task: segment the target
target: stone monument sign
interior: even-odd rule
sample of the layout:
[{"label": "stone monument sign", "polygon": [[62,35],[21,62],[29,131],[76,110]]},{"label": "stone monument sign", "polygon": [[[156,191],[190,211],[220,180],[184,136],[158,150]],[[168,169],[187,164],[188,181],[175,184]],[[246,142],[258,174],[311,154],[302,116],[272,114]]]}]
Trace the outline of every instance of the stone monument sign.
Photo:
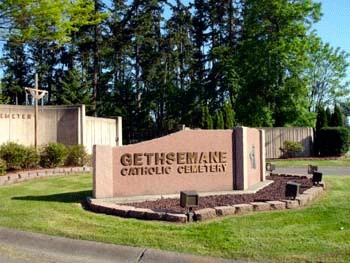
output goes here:
[{"label": "stone monument sign", "polygon": [[94,145],[94,198],[106,198],[151,195],[173,194],[188,190],[195,190],[199,192],[206,192],[240,190],[245,190],[258,183],[265,180],[264,167],[264,134],[262,130],[241,127],[233,130],[185,130],[160,138],[140,143],[118,147]]}]

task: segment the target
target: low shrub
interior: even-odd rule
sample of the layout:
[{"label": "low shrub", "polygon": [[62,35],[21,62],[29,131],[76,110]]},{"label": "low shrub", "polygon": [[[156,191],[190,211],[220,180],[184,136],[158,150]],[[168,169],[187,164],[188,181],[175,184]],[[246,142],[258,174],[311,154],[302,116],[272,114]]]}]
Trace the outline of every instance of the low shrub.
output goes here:
[{"label": "low shrub", "polygon": [[303,152],[304,148],[300,143],[286,140],[286,141],[283,142],[283,147],[282,151],[283,151],[285,157],[294,157],[298,155],[296,154]]},{"label": "low shrub", "polygon": [[63,165],[66,159],[67,155],[67,149],[63,144],[59,143],[50,143],[45,147],[44,147],[41,154],[40,163],[41,166],[47,168],[52,168],[57,167]]},{"label": "low shrub", "polygon": [[318,139],[320,155],[323,156],[341,156],[345,154],[346,154],[349,149],[349,139],[350,135],[349,130],[343,127],[330,127],[328,128],[323,128],[319,131],[318,135]]},{"label": "low shrub", "polygon": [[65,161],[65,165],[68,166],[84,166],[88,161],[88,155],[84,146],[82,145],[73,145],[68,147],[67,152],[68,152],[67,157]]},{"label": "low shrub", "polygon": [[2,176],[6,174],[7,166],[6,167],[6,162],[2,159],[0,157],[0,176]]},{"label": "low shrub", "polygon": [[26,147],[25,150],[25,157],[21,166],[26,169],[35,168],[39,166],[40,159],[40,155],[36,149],[34,148],[36,147]]},{"label": "low shrub", "polygon": [[7,142],[9,143],[2,144],[0,147],[0,158],[4,160],[6,163],[7,169],[10,170],[19,169],[23,168],[23,164],[27,157],[26,156],[27,152],[26,151],[26,147],[22,145],[12,142]]}]

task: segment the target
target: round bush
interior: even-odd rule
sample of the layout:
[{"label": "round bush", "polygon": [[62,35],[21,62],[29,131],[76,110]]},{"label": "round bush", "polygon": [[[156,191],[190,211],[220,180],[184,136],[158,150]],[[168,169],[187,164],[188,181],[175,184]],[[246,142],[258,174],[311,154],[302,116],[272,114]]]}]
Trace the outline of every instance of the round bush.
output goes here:
[{"label": "round bush", "polygon": [[26,147],[25,150],[25,157],[22,164],[22,168],[23,168],[27,169],[34,168],[38,167],[40,160],[40,156],[38,152],[35,148],[36,147]]},{"label": "round bush", "polygon": [[41,154],[41,156],[40,163],[42,167],[48,168],[52,168],[60,166],[64,164],[67,154],[67,150],[65,146],[63,144],[59,143],[49,143],[43,150]]},{"label": "round bush", "polygon": [[285,157],[294,157],[298,155],[299,153],[303,152],[304,148],[300,143],[286,140],[286,141],[283,142],[283,147],[282,151],[283,151]]},{"label": "round bush", "polygon": [[6,162],[2,159],[0,157],[0,176],[2,176],[6,174],[7,166],[6,167]]},{"label": "round bush", "polygon": [[26,147],[22,145],[12,142],[7,142],[9,143],[2,144],[0,147],[0,158],[2,158],[6,163],[7,168],[8,170],[19,169],[23,168],[23,163],[25,162],[26,158]]},{"label": "round bush", "polygon": [[88,161],[88,155],[84,146],[82,145],[74,145],[68,147],[68,152],[67,157],[65,163],[66,166],[84,166]]}]

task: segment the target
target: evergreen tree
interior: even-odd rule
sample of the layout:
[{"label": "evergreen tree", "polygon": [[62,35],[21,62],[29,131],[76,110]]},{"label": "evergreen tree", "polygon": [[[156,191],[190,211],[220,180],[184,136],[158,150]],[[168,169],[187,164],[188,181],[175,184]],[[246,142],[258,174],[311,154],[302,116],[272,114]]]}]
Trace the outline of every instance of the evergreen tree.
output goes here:
[{"label": "evergreen tree", "polygon": [[28,51],[31,57],[32,63],[29,64],[32,68],[33,72],[32,74],[37,73],[39,78],[39,88],[43,89],[48,91],[47,104],[56,104],[57,96],[60,91],[56,81],[60,76],[57,75],[61,72],[57,66],[59,63],[61,48],[56,44],[52,42],[42,41],[35,41],[28,45]]},{"label": "evergreen tree", "polygon": [[322,128],[327,127],[327,117],[326,112],[323,106],[321,105],[319,105],[317,109],[316,126],[315,137],[314,152],[317,157],[320,153],[320,146],[322,142],[320,140],[320,135],[319,135]]},{"label": "evergreen tree", "polygon": [[72,70],[67,72],[67,75],[60,81],[60,85],[62,88],[61,92],[57,96],[57,100],[59,104],[70,105],[74,105],[85,104],[87,108],[87,113],[91,114],[93,110],[92,107],[92,97],[90,91],[91,86],[91,82],[85,77],[84,79],[77,70]]},{"label": "evergreen tree", "polygon": [[213,129],[213,119],[209,112],[209,110],[208,106],[203,106],[202,109],[202,113],[201,128],[204,129]]},{"label": "evergreen tree", "polygon": [[0,79],[0,104],[5,104],[9,101],[8,100],[4,95],[3,92],[2,83]]},{"label": "evergreen tree", "polygon": [[192,34],[194,49],[191,67],[192,89],[194,89],[194,93],[198,95],[196,101],[200,104],[207,104],[212,98],[208,96],[206,88],[208,71],[206,67],[207,59],[207,52],[206,48],[208,44],[209,38],[208,34],[206,32],[209,26],[208,13],[209,8],[208,1],[200,0],[195,0],[193,4],[194,12],[192,20]]},{"label": "evergreen tree", "polygon": [[316,126],[316,132],[318,133],[322,128],[327,127],[327,118],[326,111],[325,111],[323,106],[319,106],[317,111]]},{"label": "evergreen tree", "polygon": [[327,120],[325,128],[326,127],[327,127],[331,125],[331,121],[332,115],[331,111],[329,107],[327,107],[326,110],[326,114]]},{"label": "evergreen tree", "polygon": [[333,113],[331,117],[331,121],[330,126],[333,127],[343,127],[344,125],[344,116],[340,107],[338,106],[340,105],[335,104]]},{"label": "evergreen tree", "polygon": [[4,76],[2,80],[2,95],[8,99],[7,102],[11,104],[25,104],[25,93],[24,88],[32,86],[28,77],[30,73],[28,62],[28,56],[25,51],[25,45],[17,43],[16,39],[11,38],[5,45],[4,50],[4,57],[2,58],[2,62],[4,66]]},{"label": "evergreen tree", "polygon": [[231,105],[230,101],[227,101],[224,106],[224,128],[227,129],[233,129],[234,125],[234,112],[232,108],[232,103]]},{"label": "evergreen tree", "polygon": [[225,128],[224,121],[223,113],[221,111],[217,111],[215,115],[214,121],[215,119],[215,126],[214,124],[215,129],[223,129]]}]

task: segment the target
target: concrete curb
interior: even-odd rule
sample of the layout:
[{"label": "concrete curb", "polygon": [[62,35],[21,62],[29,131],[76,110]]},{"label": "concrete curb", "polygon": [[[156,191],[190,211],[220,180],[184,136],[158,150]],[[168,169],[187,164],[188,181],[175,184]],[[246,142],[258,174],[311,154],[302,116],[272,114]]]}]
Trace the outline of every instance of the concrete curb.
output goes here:
[{"label": "concrete curb", "polygon": [[[240,215],[255,212],[275,210],[296,209],[304,206],[316,199],[325,191],[325,183],[323,182],[318,186],[314,186],[300,194],[293,200],[270,201],[260,202],[253,202],[246,204],[239,204],[231,206],[223,206],[212,208],[206,208],[195,211],[193,217],[195,221],[202,221],[229,215]],[[88,198],[86,208],[94,212],[101,213],[123,217],[147,220],[159,220],[180,223],[184,223],[188,222],[186,214],[179,214],[160,212],[154,211],[150,209],[142,209],[131,206],[125,206],[121,204],[114,204],[105,200],[103,200]],[[273,174],[280,176],[300,176],[305,177],[305,175],[280,174]]]},{"label": "concrete curb", "polygon": [[22,171],[15,173],[9,173],[3,176],[0,176],[0,186],[4,185],[8,185],[22,182],[39,178],[49,177],[54,176],[65,175],[81,173],[91,173],[93,168],[89,167],[61,167],[63,168],[44,169],[40,170],[26,171]]}]

